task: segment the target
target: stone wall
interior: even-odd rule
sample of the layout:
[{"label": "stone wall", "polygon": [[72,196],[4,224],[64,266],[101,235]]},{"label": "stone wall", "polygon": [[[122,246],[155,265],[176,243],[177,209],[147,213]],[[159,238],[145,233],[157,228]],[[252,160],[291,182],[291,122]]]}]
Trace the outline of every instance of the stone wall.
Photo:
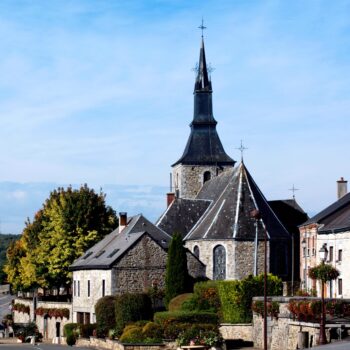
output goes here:
[{"label": "stone wall", "polygon": [[194,255],[189,252],[187,252],[187,266],[189,275],[193,277],[193,278],[204,277],[206,276],[206,266],[199,261]]},{"label": "stone wall", "polygon": [[165,271],[166,267],[167,254],[163,248],[159,246],[156,242],[147,235],[144,235],[138,243],[124,255],[120,261],[115,266],[112,273],[115,274],[116,289],[116,294],[121,294],[127,292],[146,292],[152,285],[157,284],[160,289],[164,288]]},{"label": "stone wall", "polygon": [[211,179],[226,170],[232,168],[232,166],[227,166],[219,168],[215,165],[211,166],[189,165],[185,165],[179,164],[173,168],[173,184],[174,188],[179,190],[179,194],[181,198],[187,198],[191,199],[195,198],[199,191],[203,185],[203,181],[204,173],[208,171],[211,173]]},{"label": "stone wall", "polygon": [[253,329],[252,324],[221,324],[219,329],[222,336],[224,340],[234,340],[253,341]]}]

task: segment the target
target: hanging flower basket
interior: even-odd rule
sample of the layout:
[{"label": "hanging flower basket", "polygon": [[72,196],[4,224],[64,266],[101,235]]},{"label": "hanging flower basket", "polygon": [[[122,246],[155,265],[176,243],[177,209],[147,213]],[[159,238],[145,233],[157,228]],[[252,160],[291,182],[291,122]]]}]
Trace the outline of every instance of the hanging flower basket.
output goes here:
[{"label": "hanging flower basket", "polygon": [[321,281],[326,282],[333,280],[335,280],[339,275],[339,271],[331,265],[322,263],[310,269],[308,274],[310,278]]}]

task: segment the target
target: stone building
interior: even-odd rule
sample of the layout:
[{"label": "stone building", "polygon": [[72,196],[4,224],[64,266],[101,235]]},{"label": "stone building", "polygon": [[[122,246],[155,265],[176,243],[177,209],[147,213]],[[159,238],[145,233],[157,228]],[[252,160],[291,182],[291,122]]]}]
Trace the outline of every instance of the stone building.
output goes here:
[{"label": "stone building", "polygon": [[[280,214],[276,214],[248,171],[243,161],[235,168],[235,161],[225,152],[216,129],[217,123],[213,116],[212,99],[212,83],[208,74],[203,38],[202,37],[197,75],[194,87],[194,115],[191,125],[191,132],[184,151],[180,159],[172,165],[174,192],[168,194],[168,207],[155,225],[171,235],[175,232],[179,232],[183,235],[186,245],[206,266],[207,277],[214,279],[240,279],[250,274],[260,274],[263,270],[264,251],[262,242],[266,231],[268,242],[268,270],[288,281],[300,275],[292,269],[293,255],[298,257],[298,233],[297,226],[308,218],[294,200],[292,205],[287,201],[274,201],[274,205]],[[252,210],[258,210],[261,216],[258,221],[251,216]],[[297,243],[294,249],[292,231],[296,232]],[[292,215],[297,211],[300,215]],[[284,225],[288,223],[288,231]],[[295,266],[299,267],[298,260]]]},{"label": "stone building", "polygon": [[[161,229],[157,227],[140,214],[129,218],[125,212],[120,214],[120,226],[114,231],[88,250],[71,265],[70,269],[73,273],[73,301],[72,305],[73,315],[73,322],[85,323],[96,322],[94,308],[97,301],[102,297],[108,295],[116,295],[128,292],[145,292],[155,285],[161,289],[165,288],[164,284],[167,254],[167,250],[171,237]],[[205,267],[192,253],[188,252],[187,256],[189,273],[194,277],[202,277],[205,273]]]},{"label": "stone building", "polygon": [[319,296],[320,294],[320,288],[315,281],[308,278],[308,270],[320,263],[319,251],[323,245],[327,248],[328,254],[326,263],[331,264],[340,271],[340,275],[337,280],[327,283],[326,292],[326,297],[337,297],[350,298],[350,271],[348,267],[350,263],[350,193],[347,193],[347,182],[342,177],[337,183],[338,200],[311,218],[300,226],[301,253],[300,262],[300,277],[306,289],[317,288]]}]

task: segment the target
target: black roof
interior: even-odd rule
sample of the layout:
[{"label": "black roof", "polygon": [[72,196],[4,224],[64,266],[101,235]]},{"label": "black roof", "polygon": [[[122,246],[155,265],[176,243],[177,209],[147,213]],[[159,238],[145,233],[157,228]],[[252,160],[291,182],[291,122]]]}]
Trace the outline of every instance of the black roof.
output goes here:
[{"label": "black roof", "polygon": [[198,69],[194,90],[194,116],[191,125],[191,132],[183,154],[179,160],[172,165],[182,164],[193,165],[218,165],[216,166],[234,165],[235,161],[226,154],[216,130],[216,121],[213,116],[212,99],[212,86],[208,74],[205,55],[204,42],[202,39]]},{"label": "black roof", "polygon": [[157,222],[156,225],[164,231],[171,235],[175,233],[179,233],[184,237],[192,228],[198,221],[207,209],[212,201],[210,200],[191,199],[175,198],[175,200],[171,203],[167,209]]},{"label": "black roof", "polygon": [[119,259],[143,236],[147,235],[150,237],[164,249],[167,249],[171,237],[166,233],[146,219],[141,213],[128,219],[128,224],[120,233],[118,228],[106,236],[100,241],[88,250],[80,257],[73,262],[69,269],[72,271],[79,270],[102,269],[110,269],[115,263]]},{"label": "black roof", "polygon": [[[205,198],[207,193],[213,199],[215,191],[216,192],[215,198],[213,202],[194,228],[191,230],[185,238],[187,240],[210,239],[220,240],[224,239],[247,240],[254,240],[256,232],[255,221],[251,216],[251,211],[257,208],[260,212],[263,224],[267,229],[269,239],[290,239],[290,235],[270,206],[243,163],[241,163],[237,168],[228,170],[204,184],[203,188],[198,195],[199,198]],[[263,227],[259,223],[258,236],[259,239],[263,239],[264,234]],[[215,189],[217,183],[217,192]]]},{"label": "black roof", "polygon": [[350,193],[348,193],[342,197],[314,216],[305,222],[304,222],[302,226],[311,224],[316,223],[321,223],[327,218],[331,216],[334,217],[333,214],[336,216],[338,215],[337,213],[341,214],[343,209],[350,206]]}]

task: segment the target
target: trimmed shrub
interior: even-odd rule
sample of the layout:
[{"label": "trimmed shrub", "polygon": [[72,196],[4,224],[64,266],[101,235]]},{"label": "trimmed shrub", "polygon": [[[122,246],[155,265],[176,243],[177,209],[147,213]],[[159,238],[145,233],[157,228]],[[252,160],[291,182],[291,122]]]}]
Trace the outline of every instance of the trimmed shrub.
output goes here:
[{"label": "trimmed shrub", "polygon": [[134,325],[129,325],[131,326],[126,327],[123,332],[120,338],[119,337],[120,342],[125,343],[140,343],[142,342],[144,338],[142,332],[142,328],[138,326]]},{"label": "trimmed shrub", "polygon": [[158,324],[154,322],[147,322],[149,323],[145,324],[142,330],[143,336],[146,339],[151,339],[155,341],[153,342],[158,342],[162,340],[163,336],[163,331],[162,327]]},{"label": "trimmed shrub", "polygon": [[172,312],[166,311],[168,312],[159,312],[154,315],[154,321],[162,325],[172,322],[183,323],[188,323],[190,324],[197,323],[218,324],[218,317],[215,313],[202,311],[202,312],[193,311],[189,312],[185,311],[178,311]]},{"label": "trimmed shrub", "polygon": [[76,341],[76,336],[72,333],[71,333],[67,335],[66,340],[68,346],[71,346],[75,345]]},{"label": "trimmed shrub", "polygon": [[73,334],[75,334],[79,332],[79,325],[76,323],[68,323],[64,325],[63,332],[64,336],[68,337],[68,335]]},{"label": "trimmed shrub", "polygon": [[[222,321],[230,323],[250,323],[252,319],[252,309],[251,311],[252,299],[255,296],[260,296],[263,294],[264,286],[264,275],[262,274],[253,278],[251,275],[242,280],[228,281],[217,281],[218,289],[221,305]],[[270,296],[282,295],[282,280],[276,276],[268,273],[267,285],[268,289],[267,294]]]},{"label": "trimmed shrub", "polygon": [[172,312],[174,311],[178,311],[182,309],[182,306],[184,302],[187,302],[192,299],[193,295],[193,293],[185,293],[177,296],[170,301],[168,305],[168,310]]},{"label": "trimmed shrub", "polygon": [[116,296],[107,296],[100,298],[97,302],[95,306],[96,322],[97,335],[100,337],[107,337],[109,329],[114,328],[116,320],[115,315],[115,306],[114,308],[115,300]]},{"label": "trimmed shrub", "polygon": [[218,291],[217,281],[207,281],[205,282],[199,282],[194,285],[194,292],[191,298],[185,301],[182,305],[182,310],[193,311],[203,311],[218,312],[221,304],[219,296]]},{"label": "trimmed shrub", "polygon": [[151,300],[148,295],[144,294],[122,294],[124,295],[117,296],[115,300],[115,316],[116,320],[115,324],[115,328],[118,334],[121,334],[125,326],[129,323],[142,320],[151,320],[153,316],[152,305]]}]

